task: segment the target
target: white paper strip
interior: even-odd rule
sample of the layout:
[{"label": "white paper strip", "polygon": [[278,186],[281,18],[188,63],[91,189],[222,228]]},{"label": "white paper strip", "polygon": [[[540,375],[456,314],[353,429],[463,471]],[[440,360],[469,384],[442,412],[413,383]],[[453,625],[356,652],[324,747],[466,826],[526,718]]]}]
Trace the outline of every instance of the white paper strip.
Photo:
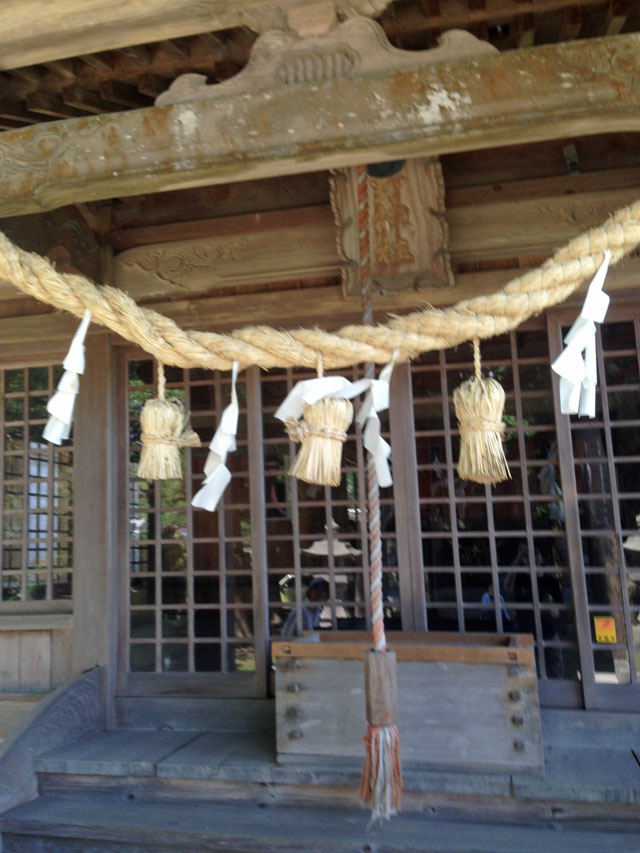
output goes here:
[{"label": "white paper strip", "polygon": [[79,391],[79,375],[85,372],[85,349],[84,342],[91,319],[91,311],[86,309],[82,320],[72,340],[68,353],[63,362],[64,372],[57,386],[57,390],[47,404],[47,410],[50,416],[43,432],[43,437],[52,443],[59,445],[65,440],[69,438],[70,434],[76,397]]},{"label": "white paper strip", "polygon": [[329,376],[308,380],[304,380],[297,383],[287,396],[276,412],[275,417],[284,422],[289,418],[299,419],[303,413],[305,404],[312,405],[322,399],[329,397],[351,399],[367,391],[370,385],[370,379],[362,379],[353,383],[341,376]]},{"label": "white paper strip", "polygon": [[388,409],[389,403],[389,391],[390,381],[394,365],[394,360],[380,371],[379,378],[370,380],[370,388],[358,413],[357,420],[362,429],[364,425],[363,440],[364,446],[373,455],[379,487],[387,488],[393,484],[388,462],[392,447],[380,436],[381,426],[378,412]]},{"label": "white paper strip", "polygon": [[231,381],[231,401],[223,412],[217,429],[209,446],[209,452],[204,467],[205,479],[201,488],[194,496],[192,500],[192,506],[208,510],[212,512],[216,510],[218,503],[231,479],[231,474],[225,464],[228,452],[235,452],[239,410],[236,385],[239,362],[234,361],[232,368]]},{"label": "white paper strip", "polygon": [[275,417],[284,422],[289,418],[297,420],[302,417],[305,404],[311,405],[327,397],[351,399],[366,392],[366,396],[358,414],[358,422],[364,429],[363,441],[366,449],[373,454],[380,487],[389,487],[392,483],[388,462],[390,454],[390,445],[380,436],[380,422],[377,413],[387,409],[389,404],[389,385],[395,359],[382,369],[378,379],[365,378],[352,382],[341,376],[332,376],[300,381],[294,386],[276,412]]},{"label": "white paper strip", "polygon": [[609,265],[611,254],[607,249],[603,262],[589,286],[580,315],[564,338],[565,348],[551,366],[553,371],[560,376],[559,388],[561,413],[569,415],[576,414],[594,419],[596,412],[597,363],[595,335],[596,324],[604,321],[610,298],[602,289]]}]

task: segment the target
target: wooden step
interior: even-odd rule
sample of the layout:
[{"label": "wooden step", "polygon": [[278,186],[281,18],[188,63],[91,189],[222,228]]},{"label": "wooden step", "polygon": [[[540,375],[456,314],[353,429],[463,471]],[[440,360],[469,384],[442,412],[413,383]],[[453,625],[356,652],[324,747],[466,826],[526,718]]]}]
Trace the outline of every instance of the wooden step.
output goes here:
[{"label": "wooden step", "polygon": [[[87,734],[72,744],[41,755],[35,761],[35,769],[41,774],[158,778],[169,788],[175,780],[210,780],[219,782],[300,787],[317,790],[321,788],[358,789],[362,763],[355,761],[340,765],[333,760],[281,765],[276,762],[273,732],[246,733],[181,731],[120,730]],[[640,801],[640,767],[632,749],[594,746],[588,748],[548,746],[545,750],[546,774],[544,778],[518,773],[472,773],[433,767],[428,770],[416,769],[408,765],[403,768],[405,790],[417,793],[434,793],[497,797],[514,800],[534,800],[554,805],[559,801],[608,804],[617,803],[634,809]]]},{"label": "wooden step", "polygon": [[132,697],[118,697],[115,701],[116,726],[120,728],[190,730],[202,731],[241,732],[273,731],[275,726],[275,703],[273,699],[214,699],[203,697],[156,697],[152,698]]},{"label": "wooden step", "polygon": [[0,693],[0,743],[10,734],[17,729],[29,713],[46,694],[38,693]]},{"label": "wooden step", "polygon": [[602,853],[605,849],[620,853],[637,853],[637,824],[575,824],[560,831],[554,826],[539,827],[472,823],[431,820],[429,816],[400,814],[391,821],[368,828],[369,814],[363,809],[283,808],[246,804],[199,802],[183,803],[117,802],[98,796],[74,800],[44,797],[18,807],[0,818],[4,853],[78,853],[98,849],[103,853],[141,853],[148,851],[196,852],[201,851],[242,851],[246,853],[271,853],[303,851],[307,853],[359,853],[363,851],[457,853],[512,853],[516,850],[543,850],[547,853]]}]

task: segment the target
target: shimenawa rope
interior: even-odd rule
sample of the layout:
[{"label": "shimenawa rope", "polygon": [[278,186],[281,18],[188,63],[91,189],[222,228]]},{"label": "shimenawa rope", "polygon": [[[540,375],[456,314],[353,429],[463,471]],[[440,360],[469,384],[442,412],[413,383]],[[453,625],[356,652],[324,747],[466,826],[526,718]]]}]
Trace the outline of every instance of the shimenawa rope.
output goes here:
[{"label": "shimenawa rope", "polygon": [[82,276],[59,273],[46,258],[19,249],[4,235],[0,233],[0,278],[35,298],[80,317],[88,307],[94,320],[138,345],[163,363],[178,366],[230,370],[235,359],[244,367],[253,364],[266,368],[296,366],[315,367],[321,352],[327,369],[368,362],[389,363],[396,348],[400,358],[412,358],[430,350],[448,348],[475,337],[488,338],[515,328],[529,317],[565,300],[587,278],[593,276],[603,259],[605,249],[610,248],[614,264],[640,244],[640,205],[639,201],[618,211],[605,223],[574,239],[540,267],[513,280],[497,293],[463,301],[450,308],[438,309],[429,308],[400,317],[392,317],[386,325],[349,325],[332,334],[318,329],[300,329],[287,332],[262,326],[238,329],[228,335],[182,330],[176,323],[151,309],[138,306],[124,291],[112,287],[95,285]]}]

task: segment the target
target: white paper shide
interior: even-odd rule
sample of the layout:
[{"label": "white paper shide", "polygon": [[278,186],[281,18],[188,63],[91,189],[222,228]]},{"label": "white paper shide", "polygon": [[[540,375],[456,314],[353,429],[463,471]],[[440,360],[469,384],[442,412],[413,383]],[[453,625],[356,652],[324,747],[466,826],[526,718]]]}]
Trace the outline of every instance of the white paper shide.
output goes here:
[{"label": "white paper shide", "polygon": [[202,486],[192,499],[192,506],[210,511],[215,511],[220,499],[231,479],[231,474],[225,463],[228,453],[235,451],[239,411],[236,386],[238,367],[238,362],[234,360],[231,377],[231,401],[222,414],[218,427],[209,446],[209,451],[204,468],[205,479]]},{"label": "white paper shide", "polygon": [[564,338],[565,348],[551,366],[553,371],[560,376],[559,387],[561,414],[595,417],[596,411],[597,366],[596,345],[596,323],[600,324],[604,321],[611,298],[602,290],[610,262],[611,253],[607,249],[603,262],[590,284],[580,315]]},{"label": "white paper shide", "polygon": [[79,388],[79,376],[85,372],[85,349],[84,342],[91,319],[91,311],[86,309],[82,320],[72,340],[68,353],[63,362],[64,372],[59,382],[55,393],[47,404],[47,410],[50,416],[43,432],[44,438],[54,444],[59,445],[70,436],[75,403]]},{"label": "white paper shide", "polygon": [[294,386],[276,412],[275,417],[283,422],[291,418],[297,420],[302,416],[305,405],[312,405],[327,397],[352,399],[362,394],[366,394],[356,419],[363,430],[363,441],[366,449],[373,455],[379,486],[386,487],[393,485],[388,461],[391,450],[390,445],[381,437],[378,413],[387,409],[389,405],[389,385],[394,365],[394,360],[382,369],[378,379],[365,378],[352,382],[342,376],[330,376],[300,381]]}]

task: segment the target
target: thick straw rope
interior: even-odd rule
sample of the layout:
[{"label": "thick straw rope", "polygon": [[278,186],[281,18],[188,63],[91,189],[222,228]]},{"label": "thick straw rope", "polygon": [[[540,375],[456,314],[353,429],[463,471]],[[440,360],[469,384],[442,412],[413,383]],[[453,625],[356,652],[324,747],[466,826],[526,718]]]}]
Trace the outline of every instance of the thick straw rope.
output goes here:
[{"label": "thick straw rope", "polygon": [[448,309],[427,309],[391,319],[385,326],[349,325],[332,334],[315,328],[285,332],[266,327],[246,327],[226,335],[183,330],[171,320],[151,309],[138,306],[125,292],[112,287],[95,285],[82,276],[58,273],[48,260],[18,248],[4,235],[0,233],[0,278],[39,300],[81,317],[87,307],[92,310],[93,320],[137,344],[166,365],[230,370],[235,359],[243,366],[255,364],[264,368],[297,366],[316,367],[318,352],[323,354],[325,367],[331,368],[369,362],[388,363],[396,349],[400,359],[416,357],[422,352],[451,347],[474,337],[489,338],[515,328],[527,318],[563,301],[575,291],[585,279],[594,275],[607,248],[611,251],[611,262],[616,263],[640,243],[640,205],[640,201],[617,211],[607,222],[573,240],[540,267],[513,280],[497,293],[463,301]]}]

